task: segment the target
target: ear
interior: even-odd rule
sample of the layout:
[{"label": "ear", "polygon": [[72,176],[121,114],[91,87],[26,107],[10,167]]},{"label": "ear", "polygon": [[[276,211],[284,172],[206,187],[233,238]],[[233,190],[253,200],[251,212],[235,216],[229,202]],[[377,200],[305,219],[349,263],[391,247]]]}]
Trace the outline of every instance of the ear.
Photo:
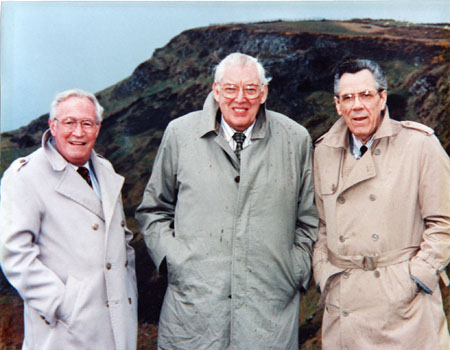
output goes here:
[{"label": "ear", "polygon": [[342,115],[341,107],[339,99],[335,96],[334,99],[334,101],[337,113],[339,116],[343,116]]},{"label": "ear", "polygon": [[261,95],[260,99],[261,103],[260,101],[261,104],[265,103],[266,100],[268,95],[268,86],[266,85],[264,85]]},{"label": "ear", "polygon": [[220,90],[218,85],[220,85],[216,82],[214,82],[212,86],[212,89],[214,94],[214,98],[217,103],[219,103],[220,94]]},{"label": "ear", "polygon": [[98,126],[96,134],[96,139],[98,137],[101,127],[101,123],[99,123]]},{"label": "ear", "polygon": [[380,103],[380,108],[381,110],[385,110],[386,106],[387,98],[387,91],[385,90],[383,90],[379,93],[381,98]]},{"label": "ear", "polygon": [[56,125],[54,120],[50,119],[48,119],[48,123],[50,128],[50,131],[53,137],[55,137],[56,131]]}]

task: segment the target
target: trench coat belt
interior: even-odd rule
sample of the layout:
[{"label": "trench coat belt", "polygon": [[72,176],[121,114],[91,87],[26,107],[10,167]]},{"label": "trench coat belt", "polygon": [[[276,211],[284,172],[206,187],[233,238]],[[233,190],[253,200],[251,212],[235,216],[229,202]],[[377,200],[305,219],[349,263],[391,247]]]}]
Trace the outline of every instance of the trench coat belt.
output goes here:
[{"label": "trench coat belt", "polygon": [[378,254],[363,256],[349,256],[339,255],[328,249],[328,259],[330,263],[337,267],[345,269],[362,269],[368,271],[372,271],[379,267],[384,267],[400,263],[411,259],[415,255],[419,248],[419,246],[411,246]]}]

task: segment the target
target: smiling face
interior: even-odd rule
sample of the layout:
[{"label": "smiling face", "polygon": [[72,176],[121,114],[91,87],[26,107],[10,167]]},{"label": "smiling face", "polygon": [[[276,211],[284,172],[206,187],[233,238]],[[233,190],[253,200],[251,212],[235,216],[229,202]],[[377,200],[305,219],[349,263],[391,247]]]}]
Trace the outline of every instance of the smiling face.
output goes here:
[{"label": "smiling face", "polygon": [[[383,90],[378,93],[378,89],[372,74],[369,70],[365,69],[353,74],[348,73],[343,74],[339,81],[339,88],[338,97],[334,97],[336,109],[338,114],[343,117],[349,129],[362,143],[366,143],[376,131],[381,121],[381,112],[385,109],[387,92]],[[374,91],[373,98],[364,100],[363,95],[363,91]],[[346,102],[344,96],[348,96],[353,95],[353,100]]]},{"label": "smiling face", "polygon": [[[58,151],[68,162],[78,166],[82,166],[88,161],[100,129],[100,124],[96,125],[92,130],[85,130],[81,125],[81,120],[90,120],[97,121],[96,113],[94,103],[87,98],[75,96],[71,96],[59,104],[58,110],[56,116],[56,120],[49,120],[49,124],[52,136],[55,140]],[[62,123],[69,118],[77,123],[74,129],[69,128]]]},{"label": "smiling face", "polygon": [[[255,63],[247,66],[235,65],[226,65],[223,76],[220,82],[214,82],[213,87],[214,97],[218,104],[225,120],[234,130],[243,131],[247,129],[254,121],[261,105],[266,101],[268,90],[266,84],[262,89],[258,97],[254,99],[247,98],[244,92],[244,87],[248,85],[255,85],[259,87],[261,83]],[[238,87],[239,91],[236,97],[230,98],[224,96],[222,87],[226,85],[234,85]]]}]

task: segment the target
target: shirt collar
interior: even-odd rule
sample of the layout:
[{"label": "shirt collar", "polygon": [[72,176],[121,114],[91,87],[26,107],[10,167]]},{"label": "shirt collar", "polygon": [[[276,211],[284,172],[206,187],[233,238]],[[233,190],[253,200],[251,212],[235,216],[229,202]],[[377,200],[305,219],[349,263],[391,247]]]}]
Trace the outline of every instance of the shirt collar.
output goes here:
[{"label": "shirt collar", "polygon": [[[231,141],[233,136],[237,131],[235,130],[227,123],[222,114],[221,121],[221,127],[223,131],[225,140],[229,143]],[[253,128],[255,124],[255,120],[247,129],[243,131],[243,132],[246,137],[246,139],[250,140]]]},{"label": "shirt collar", "polygon": [[363,144],[353,133],[350,133],[351,137],[350,138],[350,151],[353,156],[357,159],[361,158],[360,152],[360,148],[364,145],[369,149],[373,143],[375,138],[375,134],[373,135],[367,143]]},{"label": "shirt collar", "polygon": [[[84,167],[88,169],[91,174],[92,172],[92,171],[90,167],[90,161],[88,161],[83,165],[81,166]],[[76,165],[75,165],[71,163],[69,163],[75,170],[79,170],[77,169],[81,167]]]}]

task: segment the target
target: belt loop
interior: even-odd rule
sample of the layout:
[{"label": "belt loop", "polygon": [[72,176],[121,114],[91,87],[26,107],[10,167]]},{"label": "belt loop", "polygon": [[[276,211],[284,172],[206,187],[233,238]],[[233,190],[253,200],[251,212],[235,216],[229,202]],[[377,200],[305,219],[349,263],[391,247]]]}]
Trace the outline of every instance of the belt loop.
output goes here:
[{"label": "belt loop", "polygon": [[363,259],[363,269],[366,271],[374,271],[377,267],[377,261],[374,259],[377,257],[373,256],[364,256]]}]

